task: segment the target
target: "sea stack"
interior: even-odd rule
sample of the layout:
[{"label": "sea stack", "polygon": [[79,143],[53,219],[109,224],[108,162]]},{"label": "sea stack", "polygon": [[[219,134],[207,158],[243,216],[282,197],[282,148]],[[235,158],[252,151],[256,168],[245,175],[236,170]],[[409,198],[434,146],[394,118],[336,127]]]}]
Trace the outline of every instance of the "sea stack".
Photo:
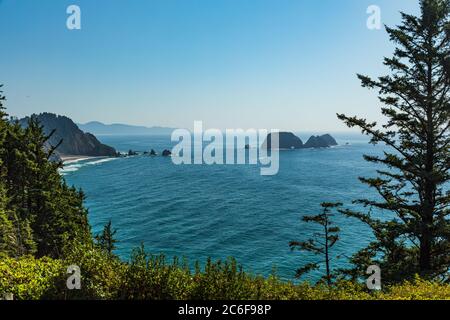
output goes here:
[{"label": "sea stack", "polygon": [[[303,144],[302,140],[298,137],[292,133],[288,132],[282,132],[278,133],[273,133],[273,135],[278,135],[279,139],[279,149],[293,149],[316,148],[326,148],[338,145],[335,139],[329,134],[318,136],[311,136],[305,144]],[[271,141],[272,133],[270,133],[266,138],[261,148],[272,149]]]},{"label": "sea stack", "polygon": [[272,143],[271,145],[272,136],[272,134],[275,139],[278,134],[279,142],[279,149],[299,149],[303,147],[303,143],[301,139],[293,134],[294,133],[286,132],[281,132],[277,133],[269,133],[262,146],[262,148],[267,149],[272,149]]},{"label": "sea stack", "polygon": [[304,147],[307,148],[327,148],[329,147],[338,145],[336,141],[331,135],[327,134],[326,135],[318,136],[311,136],[305,144]]}]

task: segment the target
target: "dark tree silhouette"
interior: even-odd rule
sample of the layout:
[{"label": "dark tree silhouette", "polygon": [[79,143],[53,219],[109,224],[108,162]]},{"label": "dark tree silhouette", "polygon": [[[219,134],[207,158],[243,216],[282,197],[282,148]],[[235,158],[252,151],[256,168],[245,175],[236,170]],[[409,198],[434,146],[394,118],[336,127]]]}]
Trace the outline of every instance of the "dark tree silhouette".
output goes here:
[{"label": "dark tree silhouette", "polygon": [[[338,118],[342,120],[350,127],[359,127],[363,133],[369,135],[373,144],[382,143],[388,147],[382,157],[366,155],[365,160],[388,167],[384,170],[378,170],[378,177],[359,178],[364,183],[375,189],[380,197],[376,199],[361,199],[356,202],[364,205],[370,211],[365,213],[348,210],[342,211],[349,216],[358,218],[372,228],[375,238],[371,244],[352,258],[355,268],[348,273],[355,277],[361,276],[369,264],[377,264],[382,268],[384,281],[399,281],[418,273],[425,277],[442,277],[447,279],[450,263],[449,184],[450,154],[449,150],[450,102],[450,18],[450,2],[446,0],[422,0],[420,17],[402,13],[402,24],[395,28],[385,28],[391,39],[396,45],[393,57],[384,59],[384,63],[390,70],[390,74],[374,80],[366,76],[358,75],[364,87],[378,90],[380,102],[384,105],[381,110],[387,121],[382,127],[365,119],[338,114]],[[371,211],[383,214],[375,219]]]},{"label": "dark tree silhouette", "polygon": [[31,117],[25,128],[17,121],[9,121],[2,105],[6,100],[0,92],[0,254],[15,257],[32,254],[39,257],[46,256],[57,258],[63,257],[65,248],[73,241],[81,243],[93,243],[87,218],[87,210],[83,207],[84,193],[68,186],[57,171],[61,166],[60,162],[49,161],[58,146],[53,146],[48,142],[54,132],[44,135],[43,128],[35,117]]},{"label": "dark tree silhouette", "polygon": [[305,216],[301,219],[307,223],[311,222],[319,224],[323,229],[323,231],[314,234],[314,238],[306,241],[297,242],[292,240],[289,244],[292,250],[299,249],[297,250],[311,252],[317,255],[323,256],[324,260],[316,263],[310,263],[298,269],[296,273],[296,277],[299,278],[305,274],[313,270],[318,270],[322,264],[324,264],[326,275],[322,278],[326,280],[328,285],[332,285],[332,273],[331,266],[332,256],[330,251],[339,239],[339,235],[340,229],[336,226],[334,224],[331,219],[333,217],[332,210],[341,206],[341,203],[322,203],[323,212],[321,214],[313,216]]},{"label": "dark tree silhouette", "polygon": [[104,227],[104,228],[101,234],[97,235],[95,238],[97,244],[100,248],[101,249],[108,253],[109,257],[113,255],[113,252],[116,248],[115,243],[117,243],[117,240],[115,239],[115,235],[117,231],[118,230],[112,229],[112,221],[110,220]]}]

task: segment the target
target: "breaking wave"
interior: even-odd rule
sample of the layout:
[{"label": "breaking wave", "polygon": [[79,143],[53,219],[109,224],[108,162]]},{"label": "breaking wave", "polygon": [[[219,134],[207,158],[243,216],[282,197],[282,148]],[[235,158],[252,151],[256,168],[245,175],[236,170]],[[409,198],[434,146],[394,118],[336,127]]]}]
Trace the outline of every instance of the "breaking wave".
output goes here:
[{"label": "breaking wave", "polygon": [[103,159],[92,160],[80,159],[71,161],[67,161],[64,165],[59,171],[61,175],[66,175],[69,173],[75,172],[82,168],[87,166],[98,165],[118,159],[116,158],[101,158]]}]

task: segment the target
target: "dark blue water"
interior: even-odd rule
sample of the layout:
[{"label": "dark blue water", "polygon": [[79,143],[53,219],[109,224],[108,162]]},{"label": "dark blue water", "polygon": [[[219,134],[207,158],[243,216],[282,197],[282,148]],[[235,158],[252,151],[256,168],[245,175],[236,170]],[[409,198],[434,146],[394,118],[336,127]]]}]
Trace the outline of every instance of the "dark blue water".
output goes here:
[{"label": "dark blue water", "polygon": [[[66,166],[64,173],[67,182],[82,188],[88,197],[86,203],[94,233],[100,232],[104,224],[110,219],[118,230],[117,236],[119,241],[117,252],[123,259],[128,259],[131,250],[143,242],[148,251],[155,254],[164,253],[169,256],[185,256],[191,261],[199,260],[203,262],[208,257],[219,259],[233,256],[248,270],[258,274],[269,275],[274,267],[282,278],[293,279],[296,268],[318,258],[305,253],[291,252],[288,245],[290,240],[305,240],[318,230],[316,226],[301,221],[301,216],[320,213],[320,202],[343,202],[348,208],[355,208],[351,201],[375,193],[359,182],[358,177],[375,175],[375,167],[362,159],[363,153],[380,154],[383,149],[368,144],[365,139],[354,137],[338,137],[339,147],[327,149],[310,149],[280,152],[280,172],[274,176],[260,176],[260,167],[249,165],[174,165],[170,158],[142,156],[116,159],[88,160]],[[372,234],[361,222],[338,215],[333,218],[342,229],[341,238],[334,252],[348,256],[368,243]],[[123,152],[130,149],[144,151],[152,148],[160,152],[171,147],[170,137],[144,136],[100,136],[100,140]],[[348,261],[344,257],[334,263],[336,267],[343,267]],[[320,273],[313,273],[310,280],[315,280]]]}]

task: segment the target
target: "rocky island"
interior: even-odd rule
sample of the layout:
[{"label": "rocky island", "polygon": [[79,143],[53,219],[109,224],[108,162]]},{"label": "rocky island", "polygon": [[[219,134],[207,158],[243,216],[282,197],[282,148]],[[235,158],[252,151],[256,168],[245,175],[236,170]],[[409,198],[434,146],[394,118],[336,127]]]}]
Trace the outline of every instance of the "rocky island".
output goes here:
[{"label": "rocky island", "polygon": [[[305,144],[302,141],[299,137],[290,132],[279,132],[277,134],[279,138],[279,149],[293,149],[316,148],[326,148],[338,145],[335,139],[329,134],[318,136],[311,136]],[[272,133],[268,134],[268,135],[263,143],[262,148],[268,149],[272,149],[271,143]]]},{"label": "rocky island", "polygon": [[338,145],[338,144],[334,138],[330,135],[328,134],[324,134],[326,135],[318,136],[311,136],[308,140],[304,145],[305,148],[324,148]]},{"label": "rocky island", "polygon": [[[279,138],[279,149],[298,149],[303,148],[303,143],[301,139],[293,134],[294,133],[286,132],[280,132],[277,134]],[[262,146],[265,149],[272,149],[271,142],[272,133],[270,133],[265,140]]]}]

